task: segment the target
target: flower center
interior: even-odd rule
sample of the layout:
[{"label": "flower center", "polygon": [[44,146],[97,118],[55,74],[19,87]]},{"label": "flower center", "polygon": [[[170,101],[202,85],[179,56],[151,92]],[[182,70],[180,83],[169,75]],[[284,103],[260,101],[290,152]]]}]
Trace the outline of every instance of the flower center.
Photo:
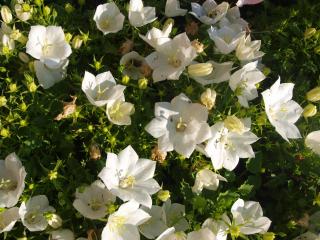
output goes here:
[{"label": "flower center", "polygon": [[238,226],[232,225],[229,230],[232,237],[237,237],[235,238],[239,237],[239,236],[241,232],[240,233],[240,228]]},{"label": "flower center", "polygon": [[126,220],[127,219],[123,216],[111,216],[109,219],[109,226],[111,231],[116,232],[120,230],[124,224]]},{"label": "flower center", "polygon": [[0,190],[4,190],[9,191],[13,190],[17,188],[17,182],[13,181],[9,179],[7,179],[1,178],[0,181]]},{"label": "flower center", "polygon": [[168,63],[174,67],[177,68],[181,66],[181,60],[179,59],[175,56],[172,56],[168,58]]},{"label": "flower center", "polygon": [[42,51],[45,56],[49,55],[50,52],[52,47],[53,47],[53,44],[51,44],[47,43],[47,40],[45,40],[44,45],[42,47]]},{"label": "flower center", "polygon": [[187,127],[187,123],[183,122],[182,117],[179,117],[179,118],[176,124],[176,131],[179,132],[184,132]]},{"label": "flower center", "polygon": [[123,179],[121,179],[119,184],[121,188],[132,188],[135,183],[136,182],[135,177],[131,176],[128,176]]},{"label": "flower center", "polygon": [[208,12],[207,16],[211,18],[214,18],[220,15],[221,13],[220,9],[219,8],[216,8],[212,9],[212,10]]},{"label": "flower center", "polygon": [[96,199],[92,199],[90,203],[88,204],[90,208],[94,211],[97,211],[104,205],[101,203],[102,202]]},{"label": "flower center", "polygon": [[39,222],[40,222],[39,213],[39,211],[38,210],[34,210],[34,211],[27,213],[25,217],[25,221],[29,224],[35,224]]},{"label": "flower center", "polygon": [[100,26],[105,29],[109,27],[110,26],[110,22],[109,19],[104,19],[104,20],[100,22]]}]

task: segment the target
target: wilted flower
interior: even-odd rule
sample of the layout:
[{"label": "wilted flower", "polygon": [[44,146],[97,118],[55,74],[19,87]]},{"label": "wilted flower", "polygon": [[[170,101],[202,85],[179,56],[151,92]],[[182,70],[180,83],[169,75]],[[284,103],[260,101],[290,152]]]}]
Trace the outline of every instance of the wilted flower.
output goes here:
[{"label": "wilted flower", "polygon": [[26,176],[26,171],[17,155],[15,153],[11,153],[4,160],[0,160],[0,197],[1,195],[0,204],[1,208],[7,207],[8,208],[12,207],[16,205],[25,187],[24,181]]},{"label": "wilted flower", "polygon": [[167,17],[171,17],[182,16],[186,15],[186,14],[188,10],[180,8],[180,4],[179,0],[168,0],[166,1],[165,10],[165,14]]},{"label": "wilted flower", "polygon": [[218,29],[214,27],[211,27],[208,31],[210,38],[215,42],[215,46],[220,53],[224,54],[228,54],[235,50],[236,49],[238,45],[240,40],[245,36],[245,32],[238,32],[236,29],[232,28],[234,26],[223,26],[222,28]]},{"label": "wilted flower", "polygon": [[303,112],[303,116],[306,118],[315,116],[317,112],[317,108],[316,106],[312,104],[308,104],[304,109]]},{"label": "wilted flower", "polygon": [[152,202],[151,195],[160,190],[160,185],[153,179],[156,163],[157,162],[146,159],[140,159],[132,147],[129,145],[117,155],[113,153],[108,153],[107,158],[106,165],[99,174],[99,176],[110,191],[124,201],[133,200],[149,208],[152,206]]},{"label": "wilted flower", "polygon": [[246,36],[242,36],[241,40],[240,40],[238,45],[236,49],[236,57],[241,61],[253,61],[257,59],[262,57],[264,54],[264,52],[260,51],[259,52],[261,45],[261,40],[259,40],[251,41],[251,37],[249,34],[246,38]]},{"label": "wilted flower", "polygon": [[46,196],[44,195],[38,195],[31,198],[26,202],[22,203],[19,209],[19,214],[22,222],[25,227],[30,231],[43,231],[48,226],[48,222],[46,218],[45,214],[56,211],[53,207],[49,206],[49,202]]},{"label": "wilted flower", "polygon": [[14,207],[12,208],[3,210],[0,214],[0,234],[4,232],[9,232],[14,226],[16,222],[17,221],[18,221],[20,217],[19,214],[19,209],[18,207]]},{"label": "wilted flower", "polygon": [[139,204],[134,201],[129,201],[129,202],[122,204],[118,210],[114,213],[109,216],[107,224],[104,228],[102,234],[102,240],[108,240],[112,239],[123,240],[140,240],[140,235],[137,227],[147,221],[151,216],[141,209],[139,209]]},{"label": "wilted flower", "polygon": [[306,97],[308,101],[315,102],[320,101],[320,87],[315,87],[317,88],[314,88],[308,92],[307,91]]},{"label": "wilted flower", "polygon": [[12,19],[12,15],[11,11],[9,7],[5,5],[4,5],[2,6],[1,7],[1,11],[0,9],[2,19],[4,23],[8,24],[11,23]]},{"label": "wilted flower", "polygon": [[155,8],[153,7],[144,7],[142,0],[130,0],[129,9],[129,14],[128,16],[130,24],[135,27],[140,27],[152,22],[155,20],[156,20],[156,15]]},{"label": "wilted flower", "polygon": [[126,41],[122,43],[121,47],[119,49],[119,53],[120,51],[121,55],[123,55],[128,53],[133,49],[134,43],[132,40],[128,39]]},{"label": "wilted flower", "polygon": [[249,107],[248,101],[250,101],[258,97],[258,92],[256,86],[259,83],[265,79],[265,75],[257,68],[258,62],[259,61],[257,61],[246,64],[242,68],[231,75],[229,83],[230,88],[234,91],[238,98],[239,103],[243,106],[247,108]]},{"label": "wilted flower", "polygon": [[24,22],[28,21],[32,16],[33,10],[33,9],[30,5],[26,3],[22,0],[18,0],[14,7],[15,9],[16,14],[18,18],[19,19]]},{"label": "wilted flower", "polygon": [[156,52],[151,53],[150,55],[145,58],[147,62],[154,71],[152,75],[154,82],[162,81],[167,79],[170,80],[178,80],[180,76],[184,70],[186,66],[188,66],[197,55],[196,51],[191,44],[189,39],[185,32],[176,36],[171,40],[162,44],[158,47]]},{"label": "wilted flower", "polygon": [[320,155],[320,130],[316,131],[314,131],[308,134],[305,139],[305,145],[309,148],[314,152],[319,155]]},{"label": "wilted flower", "polygon": [[63,112],[59,114],[58,115],[55,119],[56,120],[60,121],[60,120],[68,117],[73,114],[76,110],[76,106],[77,108],[75,101],[76,103],[77,97],[75,96],[71,96],[72,100],[71,102],[64,102],[63,105],[64,105],[63,108]]},{"label": "wilted flower", "polygon": [[108,189],[106,189],[104,184],[99,180],[94,182],[89,186],[82,189],[77,189],[76,194],[76,198],[73,203],[73,205],[76,209],[78,211],[85,217],[91,219],[98,219],[102,218],[107,214],[108,206],[114,202],[116,198]]},{"label": "wilted flower", "polygon": [[133,51],[124,55],[120,60],[120,65],[123,65],[124,67],[123,71],[123,75],[126,75],[135,80],[139,80],[138,79],[143,77],[142,66],[147,64],[144,57],[141,56],[141,55],[134,51]]},{"label": "wilted flower", "polygon": [[104,106],[108,103],[122,97],[125,86],[117,84],[110,71],[104,72],[95,76],[91,73],[86,71],[82,83],[82,90],[86,95],[91,104],[99,107]]},{"label": "wilted flower", "polygon": [[269,120],[271,124],[275,127],[277,131],[287,142],[289,138],[296,139],[301,137],[299,130],[294,124],[300,117],[303,111],[303,110],[299,104],[292,100],[294,84],[292,83],[284,83],[280,84],[280,76],[279,79],[272,85],[270,89],[265,90],[262,94],[265,106],[265,110]]},{"label": "wilted flower", "polygon": [[186,157],[190,157],[196,147],[196,145],[201,143],[208,139],[211,135],[209,125],[207,124],[208,110],[200,104],[191,102],[184,94],[181,94],[172,99],[171,103],[167,102],[159,102],[155,104],[155,117],[145,128],[146,131],[154,137],[158,139],[158,146],[161,151],[172,151],[174,150]]},{"label": "wilted flower", "polygon": [[161,151],[158,146],[156,146],[152,149],[151,158],[151,159],[160,163],[163,163],[165,161],[167,154],[167,152],[165,151]]},{"label": "wilted flower", "polygon": [[124,96],[114,100],[110,101],[107,105],[106,109],[106,113],[109,120],[111,122],[117,125],[131,125],[131,120],[130,116],[135,113],[135,109],[133,103],[125,102],[124,97]]},{"label": "wilted flower", "polygon": [[213,89],[208,88],[201,94],[200,99],[201,103],[205,106],[206,106],[207,109],[210,110],[214,107],[216,99],[216,95],[217,95],[215,90]]},{"label": "wilted flower", "polygon": [[320,234],[316,234],[312,232],[308,231],[295,238],[292,240],[318,240],[320,238]]},{"label": "wilted flower", "polygon": [[119,31],[123,28],[123,23],[125,18],[123,14],[122,14],[117,6],[114,2],[108,2],[110,3],[101,4],[97,6],[95,13],[93,18],[96,23],[98,29],[103,32],[104,36],[105,35],[109,33],[115,33]]},{"label": "wilted flower", "polygon": [[199,43],[198,39],[196,39],[192,41],[191,44],[193,46],[197,53],[202,53],[204,50],[204,46],[200,41]]},{"label": "wilted flower", "polygon": [[219,181],[227,181],[225,178],[220,175],[215,173],[208,169],[201,169],[196,175],[196,177],[194,185],[192,188],[192,191],[197,194],[199,194],[202,192],[203,188],[210,190],[216,191],[219,185]]},{"label": "wilted flower", "polygon": [[229,3],[227,2],[222,2],[222,3],[218,5],[214,0],[206,0],[202,5],[202,6],[197,3],[191,2],[192,11],[189,13],[195,16],[195,17],[205,24],[210,25],[212,25],[216,23],[223,18],[226,14],[229,8]]},{"label": "wilted flower", "polygon": [[188,35],[192,35],[193,36],[197,34],[199,29],[198,23],[197,23],[193,21],[192,21],[188,23],[187,23],[185,27],[185,31]]},{"label": "wilted flower", "polygon": [[98,144],[94,142],[92,142],[89,147],[89,149],[90,159],[95,161],[96,160],[100,159],[101,157],[101,152]]}]

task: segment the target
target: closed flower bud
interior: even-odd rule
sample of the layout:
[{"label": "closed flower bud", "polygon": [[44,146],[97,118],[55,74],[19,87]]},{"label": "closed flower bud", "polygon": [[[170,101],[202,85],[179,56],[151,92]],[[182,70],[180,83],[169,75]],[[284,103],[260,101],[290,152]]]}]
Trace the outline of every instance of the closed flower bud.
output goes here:
[{"label": "closed flower bud", "polygon": [[315,35],[317,30],[314,28],[307,28],[304,33],[304,38],[307,39],[308,39]]},{"label": "closed flower bud", "polygon": [[10,93],[11,92],[16,92],[17,90],[18,89],[16,84],[15,83],[11,83],[9,86]]},{"label": "closed flower bud", "polygon": [[28,84],[28,89],[31,93],[36,92],[37,88],[37,85],[33,82],[32,82]]},{"label": "closed flower bud", "polygon": [[25,63],[27,63],[31,60],[30,59],[27,54],[26,54],[23,52],[19,52],[18,56],[21,61]]},{"label": "closed flower bud", "polygon": [[128,84],[130,80],[130,77],[128,75],[124,75],[122,78],[122,83],[124,84]]},{"label": "closed flower bud", "polygon": [[303,114],[304,117],[306,118],[315,116],[317,112],[317,108],[316,106],[312,104],[308,104],[304,109]]},{"label": "closed flower bud", "polygon": [[307,100],[312,102],[316,102],[320,100],[320,87],[317,87],[311,90],[306,94]]},{"label": "closed flower bud", "polygon": [[70,13],[74,12],[75,8],[71,5],[73,4],[67,3],[65,5],[65,11],[70,14]]},{"label": "closed flower bud", "polygon": [[7,100],[5,96],[0,96],[0,107],[6,106]]},{"label": "closed flower bud", "polygon": [[263,234],[263,240],[274,240],[275,238],[275,234],[272,232],[267,232]]},{"label": "closed flower bud", "polygon": [[2,128],[0,131],[0,136],[2,136],[4,138],[10,137],[10,130],[5,128]]},{"label": "closed flower bud", "polygon": [[209,75],[213,71],[213,67],[211,63],[199,63],[197,64],[193,64],[188,66],[188,74],[192,77],[200,77]]},{"label": "closed flower bud", "polygon": [[6,22],[4,23],[9,24],[12,20],[12,15],[11,11],[9,7],[5,5],[4,4],[1,8],[1,15],[3,22]]},{"label": "closed flower bud", "polygon": [[50,213],[46,216],[47,218],[48,223],[52,228],[56,229],[62,226],[62,220],[60,216],[54,213]]},{"label": "closed flower bud", "polygon": [[51,10],[49,6],[45,6],[43,9],[43,12],[44,16],[49,16],[51,12]]},{"label": "closed flower bud", "polygon": [[157,194],[158,199],[164,202],[166,202],[170,197],[170,192],[167,190],[160,190]]},{"label": "closed flower bud", "polygon": [[78,0],[78,4],[81,6],[83,6],[84,5],[86,1],[84,0]]},{"label": "closed flower bud", "polygon": [[224,120],[224,124],[226,128],[230,131],[233,131],[241,134],[241,133],[245,131],[245,127],[241,120],[235,116],[229,116]]},{"label": "closed flower bud", "polygon": [[72,41],[72,47],[75,49],[79,49],[82,45],[83,41],[81,36],[79,35],[78,35],[74,37]]},{"label": "closed flower bud", "polygon": [[214,107],[216,98],[216,94],[217,95],[215,90],[213,89],[207,88],[201,95],[200,100],[203,105],[209,110],[210,110]]},{"label": "closed flower bud", "polygon": [[204,45],[196,39],[195,41],[194,39],[191,43],[192,47],[195,49],[197,53],[202,53],[204,50]]},{"label": "closed flower bud", "polygon": [[65,35],[65,39],[68,44],[71,40],[72,38],[73,37],[71,33],[66,33]]},{"label": "closed flower bud", "polygon": [[34,0],[35,5],[40,6],[43,4],[43,0]]},{"label": "closed flower bud", "polygon": [[148,84],[148,79],[144,78],[138,80],[138,85],[140,89],[146,89]]}]

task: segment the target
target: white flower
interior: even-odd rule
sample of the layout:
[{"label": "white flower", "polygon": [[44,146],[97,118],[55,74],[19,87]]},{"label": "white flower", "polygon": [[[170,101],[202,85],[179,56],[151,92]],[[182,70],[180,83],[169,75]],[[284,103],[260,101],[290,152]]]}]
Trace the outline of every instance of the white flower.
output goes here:
[{"label": "white flower", "polygon": [[[230,222],[230,220],[225,213],[222,216],[222,220],[220,220],[216,221],[210,218],[209,218],[203,223],[202,228],[206,228],[211,230],[214,235],[216,235],[216,240],[227,240],[229,226],[226,224]],[[227,220],[226,221],[226,222],[223,221]]]},{"label": "white flower", "polygon": [[69,62],[67,59],[60,63],[62,64],[56,68],[52,68],[40,61],[34,61],[34,66],[37,78],[39,82],[39,85],[43,87],[45,89],[47,89],[51,87],[55,84],[61,81],[65,78]]},{"label": "white flower", "polygon": [[156,82],[168,79],[169,80],[178,80],[180,76],[184,70],[186,66],[188,66],[197,55],[196,50],[195,50],[185,32],[176,36],[170,41],[166,42],[159,46],[158,45],[157,51],[152,53],[145,58],[150,67],[154,70],[152,75],[154,82]]},{"label": "white flower", "polygon": [[82,83],[82,90],[86,95],[91,104],[100,107],[105,105],[109,102],[117,99],[122,96],[125,86],[117,85],[115,80],[112,75],[110,71],[99,74],[96,76],[89,72],[85,71],[85,74]]},{"label": "white flower", "polygon": [[218,5],[214,0],[206,0],[203,4],[202,6],[197,3],[191,2],[192,11],[189,13],[195,16],[195,17],[205,24],[210,25],[212,25],[216,23],[223,18],[226,14],[229,8],[229,3],[225,2],[222,2],[222,3]]},{"label": "white flower", "polygon": [[293,239],[296,240],[319,240],[320,238],[320,233],[318,234],[313,233],[313,232],[308,231],[295,238]]},{"label": "white flower", "polygon": [[129,202],[122,204],[118,210],[114,213],[109,216],[107,224],[103,230],[101,240],[109,240],[113,239],[122,240],[140,240],[140,235],[137,227],[147,221],[151,216],[141,209],[139,209],[139,204],[134,201],[129,201]]},{"label": "white flower", "polygon": [[229,8],[227,13],[225,17],[222,19],[221,19],[219,23],[220,27],[227,26],[232,27],[235,31],[237,28],[238,32],[246,31],[248,28],[248,22],[246,22],[242,17],[241,19],[240,11],[238,6],[233,6],[235,7]]},{"label": "white flower", "polygon": [[19,209],[18,207],[14,207],[12,208],[3,210],[0,214],[0,234],[4,232],[9,232],[14,226],[17,220],[20,218],[19,213]]},{"label": "white flower", "polygon": [[258,92],[256,86],[259,83],[265,79],[265,75],[257,68],[258,61],[254,61],[256,62],[252,62],[245,65],[239,70],[232,74],[230,78],[229,84],[230,88],[234,91],[238,98],[239,103],[243,106],[247,108],[249,107],[248,101],[250,101],[258,97]]},{"label": "white flower", "polygon": [[181,94],[172,99],[171,103],[167,102],[159,102],[155,104],[155,117],[144,129],[155,138],[158,138],[158,146],[161,151],[173,151],[173,150],[186,157],[190,157],[196,147],[196,145],[201,143],[211,137],[209,125],[207,124],[208,114],[208,110],[202,105],[197,103],[193,103],[183,94]]},{"label": "white flower", "polygon": [[47,217],[48,224],[53,228],[56,229],[61,227],[62,226],[62,222],[63,222],[60,216],[54,213],[50,213],[52,214],[48,214]]},{"label": "white flower", "polygon": [[124,15],[122,14],[117,6],[114,2],[109,2],[111,3],[101,4],[97,6],[97,7],[93,18],[96,23],[97,28],[105,34],[105,35],[109,33],[115,33],[119,31],[123,28],[124,19],[125,19]]},{"label": "white flower", "polygon": [[0,160],[0,208],[8,207],[12,207],[16,205],[25,187],[24,181],[26,176],[26,172],[24,167],[22,166],[21,162],[18,157],[15,153],[11,153],[4,160]]},{"label": "white flower", "polygon": [[134,51],[132,51],[128,53],[122,56],[122,57],[120,60],[120,65],[122,65],[124,66],[123,75],[126,75],[135,80],[137,80],[144,77],[141,67],[145,64],[147,64],[144,57],[143,57],[138,53]]},{"label": "white flower", "polygon": [[167,17],[171,17],[182,16],[186,15],[186,14],[188,10],[186,9],[182,9],[180,8],[180,4],[179,0],[168,0],[166,1],[165,10],[165,14]]},{"label": "white flower", "polygon": [[314,152],[319,155],[320,155],[320,130],[316,131],[314,131],[308,134],[305,139],[305,145],[309,148]]},{"label": "white flower", "polygon": [[151,209],[143,208],[147,213],[151,215],[151,217],[148,221],[141,225],[140,225],[139,229],[142,234],[149,239],[152,239],[158,236],[162,233],[168,228],[173,227],[178,231],[184,231],[188,229],[189,225],[185,217],[185,206],[181,204],[175,203],[171,204],[171,200],[167,200],[162,207],[157,206],[153,205]]},{"label": "white flower", "polygon": [[129,145],[117,155],[113,153],[108,153],[107,158],[106,165],[98,175],[110,191],[124,201],[133,200],[149,208],[152,206],[152,202],[151,195],[159,191],[160,187],[158,183],[153,178],[156,166],[156,162],[148,159],[140,159],[132,147]]},{"label": "white flower", "polygon": [[172,30],[173,24],[171,23],[164,26],[163,30],[153,27],[151,30],[149,30],[145,36],[139,34],[140,38],[141,38],[151,46],[155,49],[157,50],[159,46],[160,46],[165,43],[170,41],[171,40],[169,37],[170,34]]},{"label": "white flower", "polygon": [[205,86],[206,85],[214,83],[218,83],[222,82],[227,81],[230,79],[233,62],[229,62],[219,63],[213,61],[209,61],[206,63],[211,63],[213,67],[213,69],[211,73],[209,75],[200,77],[193,77],[194,80],[201,84]]},{"label": "white flower", "polygon": [[197,231],[195,231],[188,233],[187,238],[187,240],[216,240],[216,236],[214,235],[212,231],[207,228],[204,228]]},{"label": "white flower", "polygon": [[46,196],[44,195],[38,195],[31,198],[26,202],[22,203],[19,209],[19,214],[22,222],[25,227],[30,231],[43,231],[48,225],[48,223],[45,214],[56,211],[53,207],[49,206],[49,202]]},{"label": "white flower", "polygon": [[24,3],[24,1],[23,0],[19,0],[15,6],[14,6],[16,14],[19,20],[23,21],[24,22],[28,21],[32,16],[33,10],[33,8],[28,4]]},{"label": "white flower", "polygon": [[55,26],[50,26],[46,27],[38,25],[36,26],[32,26],[28,37],[28,41],[26,45],[26,52],[35,58],[39,60],[50,68],[54,68],[55,69],[60,67],[65,64],[65,60],[69,57],[72,51],[70,45],[66,42],[64,33],[61,27]]},{"label": "white flower", "polygon": [[232,26],[223,26],[222,28],[218,29],[214,27],[211,27],[208,31],[210,38],[215,42],[215,46],[220,53],[224,54],[228,54],[235,50],[238,45],[239,41],[245,36],[245,32],[238,32],[237,29],[233,29]]},{"label": "white flower", "polygon": [[13,30],[3,22],[1,23],[0,36],[0,55],[4,55],[7,51],[7,50],[11,51],[15,49],[15,43],[14,39],[11,38],[11,33],[12,35]]},{"label": "white flower", "polygon": [[225,178],[220,175],[215,173],[208,169],[201,169],[196,175],[196,177],[194,185],[192,188],[192,191],[197,194],[199,194],[202,192],[203,188],[210,190],[216,191],[219,185],[219,181],[227,181]]},{"label": "white flower", "polygon": [[264,1],[262,0],[238,0],[236,4],[238,7],[242,7],[244,5],[253,5],[258,4]]},{"label": "white flower", "polygon": [[51,236],[50,240],[73,240],[75,239],[74,234],[71,230],[67,229],[58,229],[60,230],[53,231],[51,232]]},{"label": "white flower", "polygon": [[76,194],[76,198],[73,203],[73,206],[85,217],[91,219],[101,219],[107,214],[108,206],[114,202],[116,198],[108,189],[106,189],[104,184],[99,180],[97,180],[83,190],[77,189]]},{"label": "white flower", "polygon": [[185,233],[183,232],[175,232],[175,229],[176,228],[172,227],[167,229],[155,240],[187,240],[187,237]]},{"label": "white flower", "polygon": [[[233,116],[226,119],[225,122],[218,122],[211,127],[211,132],[212,136],[205,145],[199,146],[198,150],[210,157],[214,168],[216,170],[223,168],[232,171],[238,164],[240,158],[253,158],[255,155],[251,146],[251,144],[257,141],[258,137],[250,131],[251,121],[249,118],[245,119],[239,119]],[[226,120],[230,121],[235,120],[234,126],[228,126],[232,124],[227,124]]]},{"label": "white flower", "polygon": [[299,104],[292,100],[294,84],[292,83],[284,83],[280,84],[280,76],[279,79],[272,85],[270,89],[265,90],[262,94],[265,106],[265,110],[269,120],[271,124],[275,127],[277,132],[287,141],[291,138],[294,139],[301,138],[299,130],[294,124],[300,117],[303,111],[302,107]]},{"label": "white flower", "polygon": [[236,57],[241,61],[253,61],[257,59],[262,57],[264,54],[264,52],[260,51],[259,52],[261,45],[261,40],[259,40],[251,41],[251,37],[249,34],[247,37],[243,36],[239,42],[239,43],[236,49]]},{"label": "white flower", "polygon": [[156,15],[155,8],[153,7],[144,7],[142,0],[130,0],[129,9],[129,16],[128,14],[130,24],[135,27],[140,27],[152,22],[155,20],[156,20]]},{"label": "white flower", "polygon": [[107,116],[110,122],[111,122],[117,125],[131,125],[131,120],[130,116],[135,112],[135,109],[133,104],[128,102],[126,102],[125,103],[124,96],[122,96],[117,99],[113,100],[112,100],[107,104],[106,111]]}]

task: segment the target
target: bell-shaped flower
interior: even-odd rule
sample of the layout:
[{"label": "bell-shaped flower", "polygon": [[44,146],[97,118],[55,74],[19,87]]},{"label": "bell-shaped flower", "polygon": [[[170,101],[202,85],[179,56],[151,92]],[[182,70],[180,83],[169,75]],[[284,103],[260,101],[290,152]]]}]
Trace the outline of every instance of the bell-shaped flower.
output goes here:
[{"label": "bell-shaped flower", "polygon": [[258,61],[254,61],[256,62],[252,62],[245,65],[239,70],[233,73],[230,78],[229,84],[230,88],[234,91],[238,98],[239,103],[244,107],[248,108],[249,106],[248,101],[250,101],[258,97],[258,92],[256,86],[259,83],[265,79],[265,75],[257,68]]},{"label": "bell-shaped flower", "polygon": [[128,16],[130,24],[135,27],[140,27],[152,22],[155,20],[156,20],[156,12],[154,7],[144,7],[142,0],[130,0],[129,7],[129,14]]},{"label": "bell-shaped flower", "polygon": [[20,218],[19,213],[19,209],[18,207],[14,207],[9,209],[4,209],[0,214],[0,234],[4,232],[8,232],[11,231],[15,224],[19,219]]},{"label": "bell-shaped flower", "polygon": [[126,75],[135,80],[137,80],[144,77],[143,72],[143,66],[146,65],[147,65],[145,58],[143,57],[138,53],[134,51],[132,51],[128,53],[122,56],[122,57],[120,60],[120,66],[121,64],[124,68],[122,74],[125,75]]},{"label": "bell-shaped flower", "polygon": [[265,0],[238,0],[236,4],[238,7],[242,7],[244,5],[253,5],[258,4],[264,1]]},{"label": "bell-shaped flower", "polygon": [[160,186],[153,177],[155,172],[156,162],[148,159],[140,159],[134,149],[129,145],[117,155],[113,153],[108,153],[107,158],[106,165],[99,174],[99,176],[110,191],[124,201],[134,200],[139,203],[149,208],[152,206],[152,202],[151,195],[160,190]]},{"label": "bell-shaped flower", "polygon": [[208,25],[212,25],[216,23],[223,18],[226,14],[229,8],[229,3],[227,2],[222,2],[222,3],[218,5],[214,0],[206,0],[202,5],[202,7],[200,4],[192,2],[191,4],[192,10],[190,13],[203,23]]},{"label": "bell-shaped flower", "polygon": [[23,224],[28,230],[32,232],[35,231],[41,231],[45,230],[48,225],[48,222],[46,218],[46,214],[50,213],[55,212],[55,209],[49,205],[49,201],[45,195],[38,195],[31,198],[26,202],[22,203],[19,209],[19,213],[21,220]]},{"label": "bell-shaped flower", "polygon": [[216,191],[219,185],[219,182],[222,181],[227,181],[225,178],[220,175],[215,173],[212,171],[208,169],[201,169],[196,175],[196,177],[194,185],[192,188],[192,191],[197,194],[199,194],[202,192],[203,188],[210,190]]},{"label": "bell-shaped flower", "polygon": [[209,61],[206,63],[211,63],[213,68],[212,72],[209,74],[205,76],[196,77],[192,77],[193,79],[204,86],[210,84],[214,83],[218,83],[222,82],[227,81],[230,79],[233,62],[229,62],[219,63],[213,61]]},{"label": "bell-shaped flower", "polygon": [[124,15],[122,14],[117,6],[114,2],[108,2],[110,3],[101,4],[97,6],[93,19],[96,23],[97,28],[105,35],[109,33],[115,33],[119,31],[123,28],[124,19],[125,19]]},{"label": "bell-shaped flower", "polygon": [[106,111],[107,116],[110,122],[111,122],[117,125],[131,125],[131,115],[134,114],[135,110],[133,103],[126,102],[125,103],[124,96],[122,96],[117,99],[113,100],[112,100],[107,104]]},{"label": "bell-shaped flower", "polygon": [[226,15],[223,19],[221,19],[219,23],[220,27],[227,26],[231,27],[235,30],[238,29],[238,32],[247,31],[249,23],[242,18],[241,17],[240,10],[238,6],[234,6],[234,7],[228,9],[228,11]]},{"label": "bell-shaped flower", "polygon": [[208,115],[208,111],[205,106],[197,103],[192,103],[188,97],[183,94],[181,94],[172,99],[171,103],[167,102],[159,102],[155,104],[155,117],[144,129],[155,138],[158,138],[158,146],[161,151],[173,151],[173,150],[186,157],[190,157],[197,145],[205,141],[211,137],[210,127],[207,123]]},{"label": "bell-shaped flower", "polygon": [[187,240],[187,235],[183,232],[176,232],[174,227],[172,227],[167,229],[157,238],[155,239],[157,240]]},{"label": "bell-shaped flower", "polygon": [[63,61],[62,60],[61,65],[55,68],[52,68],[40,61],[34,61],[34,67],[39,84],[41,86],[45,89],[47,89],[51,87],[55,84],[61,81],[65,78],[67,71],[67,67],[69,63],[67,59]]},{"label": "bell-shaped flower", "polygon": [[315,153],[319,155],[320,155],[320,130],[316,131],[314,131],[308,134],[305,139],[305,145],[309,148]]},{"label": "bell-shaped flower", "polygon": [[203,229],[208,229],[216,236],[216,240],[227,240],[228,233],[229,227],[227,224],[231,222],[230,221],[229,217],[225,214],[223,214],[221,218],[223,219],[217,221],[212,219],[213,218],[207,218],[209,219],[205,220],[202,226]]},{"label": "bell-shaped flower", "polygon": [[298,128],[294,124],[300,117],[303,111],[302,107],[299,104],[292,100],[294,84],[292,83],[284,83],[280,84],[280,76],[279,79],[272,85],[270,89],[265,90],[262,94],[265,106],[265,110],[267,115],[270,122],[275,128],[278,133],[287,141],[290,141],[287,139],[294,139],[301,138],[300,132]]},{"label": "bell-shaped flower", "polygon": [[51,234],[51,238],[48,239],[57,240],[74,240],[75,238],[74,234],[71,230],[67,229],[58,229],[60,230],[52,231]]},{"label": "bell-shaped flower", "polygon": [[12,207],[16,205],[25,187],[24,181],[26,176],[26,171],[18,157],[15,153],[11,153],[4,160],[0,160],[0,207],[2,208],[6,207],[8,208]]},{"label": "bell-shaped flower", "polygon": [[218,51],[219,52],[223,54],[228,54],[235,50],[237,47],[241,39],[245,36],[245,32],[244,31],[240,32],[237,31],[237,29],[233,29],[232,26],[223,26],[222,28],[218,29],[215,27],[211,27],[208,31],[210,38],[213,40]]},{"label": "bell-shaped flower", "polygon": [[0,55],[4,55],[9,51],[11,51],[15,49],[15,43],[14,39],[12,39],[11,35],[13,31],[12,28],[11,28],[3,22],[1,23],[0,36]]},{"label": "bell-shaped flower", "polygon": [[170,41],[171,39],[169,36],[172,30],[173,25],[174,24],[170,23],[166,25],[165,25],[163,29],[163,30],[153,27],[151,30],[149,30],[145,36],[139,34],[140,38],[141,38],[146,42],[152,47],[157,50],[159,46],[160,46],[165,43]]},{"label": "bell-shaped flower", "polygon": [[104,184],[99,180],[97,180],[87,187],[83,189],[77,189],[76,194],[76,198],[73,203],[73,206],[85,217],[91,219],[101,219],[106,215],[108,210],[108,206],[114,202],[116,198],[108,189],[106,189]]},{"label": "bell-shaped flower", "polygon": [[192,46],[190,41],[185,32],[176,36],[170,41],[164,43],[158,47],[156,52],[151,53],[150,55],[146,57],[146,61],[153,70],[153,74],[152,75],[154,82],[162,81],[167,79],[170,80],[178,80],[180,76],[184,70],[186,66],[188,66],[197,55],[195,48]]},{"label": "bell-shaped flower", "polygon": [[252,143],[256,142],[259,138],[254,134],[250,131],[251,121],[249,118],[245,119],[239,119],[234,116],[230,116],[223,122],[218,122],[211,127],[211,131],[212,137],[208,140],[206,144],[199,146],[198,150],[206,155],[211,158],[212,163],[215,170],[219,169],[224,168],[231,171],[237,166],[240,158],[253,158],[255,155],[251,146]]},{"label": "bell-shaped flower", "polygon": [[186,14],[188,10],[186,9],[182,9],[180,8],[180,4],[179,0],[168,0],[166,1],[165,10],[165,14],[167,17],[171,17],[182,16],[186,15]]},{"label": "bell-shaped flower", "polygon": [[125,86],[121,85],[117,85],[115,80],[112,75],[110,71],[99,74],[95,76],[91,73],[86,71],[82,83],[82,90],[86,95],[91,104],[100,107],[105,105],[109,102],[113,100],[117,99],[122,96]]},{"label": "bell-shaped flower", "polygon": [[28,21],[32,16],[33,10],[32,6],[31,6],[23,1],[24,0],[18,0],[16,4],[14,6],[15,12],[17,16],[18,19],[24,22]]},{"label": "bell-shaped flower", "polygon": [[137,227],[147,221],[151,216],[141,209],[139,209],[139,204],[134,201],[129,201],[129,202],[122,204],[118,210],[114,213],[109,216],[107,224],[103,230],[101,240],[109,240],[113,239],[122,240],[140,240],[140,235]]},{"label": "bell-shaped flower", "polygon": [[187,240],[216,240],[216,237],[212,231],[207,228],[204,228],[202,229],[188,233],[187,238]]},{"label": "bell-shaped flower", "polygon": [[245,36],[242,37],[236,49],[236,57],[241,61],[246,62],[253,61],[257,59],[262,57],[264,54],[264,52],[260,51],[261,44],[261,40],[259,40],[251,41],[251,37],[249,34],[247,37]]}]

